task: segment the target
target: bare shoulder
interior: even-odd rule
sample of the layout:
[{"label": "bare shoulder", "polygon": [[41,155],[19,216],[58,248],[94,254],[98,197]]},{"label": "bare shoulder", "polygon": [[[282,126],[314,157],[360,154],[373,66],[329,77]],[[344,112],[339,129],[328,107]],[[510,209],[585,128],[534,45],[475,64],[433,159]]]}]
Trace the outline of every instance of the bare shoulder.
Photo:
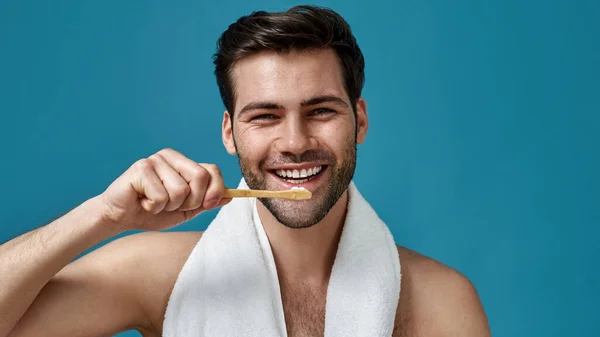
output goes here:
[{"label": "bare shoulder", "polygon": [[398,251],[402,267],[401,291],[396,320],[396,327],[394,336],[450,336],[481,337],[490,336],[489,327],[485,313],[475,287],[469,279],[458,271],[435,260],[399,245]]},{"label": "bare shoulder", "polygon": [[130,303],[128,312],[140,312],[136,316],[129,319],[135,321],[134,325],[130,327],[139,331],[145,336],[159,336],[162,329],[163,318],[171,292],[180,271],[202,234],[198,232],[141,232],[116,239],[73,263],[72,270],[79,273],[90,271],[101,273],[97,278],[114,285],[112,297],[126,299]]},{"label": "bare shoulder", "polygon": [[[136,284],[126,290],[136,292],[136,296],[147,316],[149,335],[161,334],[164,315],[172,290],[179,274],[194,247],[202,236],[202,232],[143,232],[121,238],[111,243],[110,254],[115,254],[117,258],[124,260],[120,265],[121,270],[115,271],[122,276],[121,284]],[[129,283],[129,279],[136,282]]]}]

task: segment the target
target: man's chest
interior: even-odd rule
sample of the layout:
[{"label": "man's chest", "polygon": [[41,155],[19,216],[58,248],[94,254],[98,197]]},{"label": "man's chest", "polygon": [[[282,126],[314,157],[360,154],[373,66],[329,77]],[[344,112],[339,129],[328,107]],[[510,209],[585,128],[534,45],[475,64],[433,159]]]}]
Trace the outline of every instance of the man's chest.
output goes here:
[{"label": "man's chest", "polygon": [[326,297],[326,289],[319,289],[315,287],[301,286],[284,286],[282,289],[282,301],[286,323],[288,337],[319,336],[323,336],[324,332]]}]

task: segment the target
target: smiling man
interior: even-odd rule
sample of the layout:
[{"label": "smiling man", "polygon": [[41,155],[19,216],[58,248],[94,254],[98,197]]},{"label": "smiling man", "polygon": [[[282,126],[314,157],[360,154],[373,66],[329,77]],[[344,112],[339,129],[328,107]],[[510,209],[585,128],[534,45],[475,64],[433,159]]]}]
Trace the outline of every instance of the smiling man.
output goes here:
[{"label": "smiling man", "polygon": [[[227,200],[223,180],[216,164],[199,164],[168,148],[135,163],[98,196],[89,199],[58,220],[0,245],[0,336],[104,336],[135,328],[145,336],[448,336],[479,337],[491,335],[478,295],[469,280],[453,269],[395,244],[387,228],[353,185],[357,146],[365,140],[368,127],[367,106],[361,95],[364,79],[364,59],[347,23],[334,11],[319,7],[301,6],[279,13],[256,12],[233,23],[221,36],[215,59],[215,73],[226,111],[223,116],[222,135],[226,151],[238,157],[243,178],[239,188],[278,190],[302,187],[312,191],[312,199],[299,201],[273,198]],[[205,233],[157,232],[189,220],[204,210],[224,206]],[[87,248],[118,234],[135,228],[148,231],[120,238],[73,262]]]},{"label": "smiling man", "polygon": [[[280,199],[263,199],[259,206],[264,206],[276,220],[289,227],[298,228],[309,227],[322,220],[335,205],[344,209],[346,203],[344,193],[353,176],[356,160],[356,144],[363,141],[368,127],[364,100],[350,99],[344,88],[344,80],[340,71],[330,71],[330,69],[341,69],[340,61],[332,49],[311,50],[291,51],[284,54],[268,50],[241,58],[231,70],[231,77],[236,79],[235,86],[246,89],[237,91],[236,106],[240,107],[239,112],[224,115],[225,144],[229,153],[238,155],[243,176],[251,188],[277,190],[301,186],[313,192],[313,199],[303,202],[291,202]],[[235,111],[234,106],[230,106],[228,111]],[[355,80],[362,82],[361,78]]]}]

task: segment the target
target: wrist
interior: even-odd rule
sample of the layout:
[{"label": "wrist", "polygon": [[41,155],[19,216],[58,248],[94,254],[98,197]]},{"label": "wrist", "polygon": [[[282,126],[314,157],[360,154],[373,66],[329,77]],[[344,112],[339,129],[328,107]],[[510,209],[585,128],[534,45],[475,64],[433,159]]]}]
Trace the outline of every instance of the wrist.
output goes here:
[{"label": "wrist", "polygon": [[125,231],[125,227],[117,223],[111,218],[110,214],[112,214],[110,209],[108,209],[107,203],[104,202],[102,194],[87,200],[84,204],[84,211],[87,215],[91,227],[107,238],[118,235]]}]

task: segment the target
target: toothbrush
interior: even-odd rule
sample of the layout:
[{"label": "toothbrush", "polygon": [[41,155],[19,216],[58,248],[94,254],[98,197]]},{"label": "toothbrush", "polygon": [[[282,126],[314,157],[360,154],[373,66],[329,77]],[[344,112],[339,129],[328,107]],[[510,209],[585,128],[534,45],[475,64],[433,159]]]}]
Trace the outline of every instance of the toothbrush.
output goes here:
[{"label": "toothbrush", "polygon": [[292,187],[292,189],[286,190],[262,190],[240,189],[227,189],[223,197],[227,198],[244,197],[267,198],[280,198],[292,200],[304,200],[312,198],[312,194],[309,190],[302,188],[296,187]]}]

